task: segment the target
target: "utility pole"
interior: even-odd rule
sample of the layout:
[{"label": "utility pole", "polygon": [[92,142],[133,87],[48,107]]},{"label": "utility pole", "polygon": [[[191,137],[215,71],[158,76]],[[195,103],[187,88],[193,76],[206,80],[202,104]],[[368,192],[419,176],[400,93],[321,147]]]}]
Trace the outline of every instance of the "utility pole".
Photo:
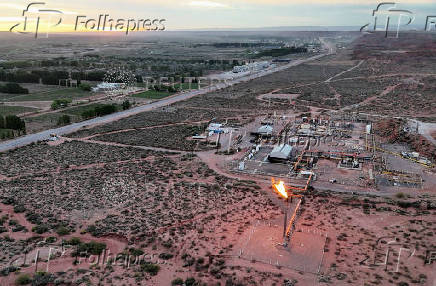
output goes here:
[{"label": "utility pole", "polygon": [[286,238],[287,222],[287,218],[289,207],[289,198],[286,198],[285,201],[285,210],[284,221],[283,234],[283,238]]},{"label": "utility pole", "polygon": [[229,154],[231,146],[232,136],[233,130],[231,130],[229,140],[228,149],[227,151]]}]

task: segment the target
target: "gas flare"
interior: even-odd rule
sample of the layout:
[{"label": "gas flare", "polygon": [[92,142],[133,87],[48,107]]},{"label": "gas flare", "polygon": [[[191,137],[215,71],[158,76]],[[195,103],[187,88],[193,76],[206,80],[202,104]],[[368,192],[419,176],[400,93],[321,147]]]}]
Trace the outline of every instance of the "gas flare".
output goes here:
[{"label": "gas flare", "polygon": [[272,185],[274,186],[274,187],[281,196],[287,199],[288,197],[288,195],[286,191],[285,186],[283,181],[279,181],[279,182],[280,183]]}]

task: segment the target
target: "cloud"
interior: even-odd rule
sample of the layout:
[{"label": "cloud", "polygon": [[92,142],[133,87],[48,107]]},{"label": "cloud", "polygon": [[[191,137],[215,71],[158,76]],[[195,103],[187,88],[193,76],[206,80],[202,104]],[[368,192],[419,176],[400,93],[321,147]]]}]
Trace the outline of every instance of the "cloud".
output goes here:
[{"label": "cloud", "polygon": [[193,7],[208,8],[230,8],[230,6],[228,5],[217,2],[215,2],[204,0],[200,0],[202,1],[191,1],[188,5]]},{"label": "cloud", "polygon": [[22,21],[23,18],[21,17],[0,17],[0,22],[9,22]]},{"label": "cloud", "polygon": [[[376,5],[384,1],[378,0],[307,0],[303,1],[299,0],[219,0],[219,2],[207,0],[196,0],[191,2],[213,3],[212,5],[216,4],[229,7],[240,4],[259,5],[257,4],[270,6],[279,5],[294,5],[303,6],[307,4],[318,4],[327,5],[346,4],[351,6],[354,5]],[[388,2],[395,2],[399,5],[412,4],[418,5],[423,4],[434,4],[436,0],[394,0]],[[155,3],[157,5],[170,5],[172,6],[180,4],[182,2],[179,0],[161,0]],[[125,2],[140,4],[144,3],[144,0],[125,0]]]}]

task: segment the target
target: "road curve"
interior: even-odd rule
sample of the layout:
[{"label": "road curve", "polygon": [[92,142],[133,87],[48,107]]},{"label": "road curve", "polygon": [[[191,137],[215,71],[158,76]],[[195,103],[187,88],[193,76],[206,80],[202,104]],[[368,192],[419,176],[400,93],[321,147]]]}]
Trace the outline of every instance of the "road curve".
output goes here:
[{"label": "road curve", "polygon": [[32,143],[49,139],[50,134],[65,135],[77,131],[82,128],[87,126],[104,124],[124,118],[133,115],[169,105],[181,101],[186,100],[192,97],[208,93],[240,83],[264,76],[296,66],[306,62],[318,59],[332,53],[331,49],[330,52],[321,54],[304,59],[296,60],[288,64],[255,73],[236,79],[219,83],[208,87],[183,93],[148,104],[135,107],[130,109],[101,117],[99,117],[58,128],[46,130],[41,132],[27,135],[0,143],[0,152],[3,152],[24,146]]}]

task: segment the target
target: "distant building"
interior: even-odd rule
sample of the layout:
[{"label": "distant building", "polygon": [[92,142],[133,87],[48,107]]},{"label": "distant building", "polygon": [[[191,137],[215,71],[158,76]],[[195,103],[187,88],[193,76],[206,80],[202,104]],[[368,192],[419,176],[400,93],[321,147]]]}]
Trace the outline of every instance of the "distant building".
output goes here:
[{"label": "distant building", "polygon": [[256,135],[264,137],[271,137],[273,132],[273,127],[269,125],[262,125],[261,128],[260,126],[256,132],[253,132],[254,135]]},{"label": "distant building", "polygon": [[261,61],[263,62],[258,62],[250,63],[245,65],[239,66],[234,66],[233,71],[233,73],[238,73],[250,71],[256,71],[268,68],[270,65],[271,64],[267,61]]},{"label": "distant building", "polygon": [[369,124],[367,125],[366,126],[366,134],[369,134],[367,135],[371,134],[372,128],[373,127]]},{"label": "distant building", "polygon": [[225,131],[222,128],[223,124],[217,123],[212,123],[208,126],[207,130],[214,133],[222,133]]},{"label": "distant building", "polygon": [[125,84],[123,83],[110,83],[104,82],[97,85],[97,86],[92,88],[92,91],[95,92],[106,91],[110,91],[116,89],[124,88],[125,86]]},{"label": "distant building", "polygon": [[285,162],[289,160],[293,157],[295,156],[295,152],[296,152],[295,148],[287,144],[283,144],[281,145],[275,146],[271,152],[268,157],[268,160],[273,163],[280,162]]}]

